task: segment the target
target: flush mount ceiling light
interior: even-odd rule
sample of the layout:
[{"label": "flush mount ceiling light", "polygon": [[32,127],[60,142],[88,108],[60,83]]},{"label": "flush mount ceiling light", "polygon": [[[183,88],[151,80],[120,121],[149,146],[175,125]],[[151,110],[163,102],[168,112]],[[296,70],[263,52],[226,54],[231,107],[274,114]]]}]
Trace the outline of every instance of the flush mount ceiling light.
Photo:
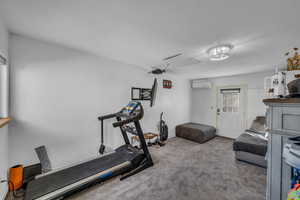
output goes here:
[{"label": "flush mount ceiling light", "polygon": [[224,60],[228,58],[229,58],[230,54],[231,49],[232,51],[233,46],[228,44],[223,44],[225,45],[220,45],[212,47],[207,50],[207,52],[211,61],[219,61]]}]

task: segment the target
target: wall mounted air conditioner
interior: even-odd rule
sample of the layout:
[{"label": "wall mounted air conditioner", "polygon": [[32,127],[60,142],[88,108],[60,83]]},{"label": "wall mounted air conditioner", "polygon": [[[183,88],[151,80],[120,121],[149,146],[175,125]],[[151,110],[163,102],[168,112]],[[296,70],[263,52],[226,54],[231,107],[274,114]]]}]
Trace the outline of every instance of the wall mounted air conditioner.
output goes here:
[{"label": "wall mounted air conditioner", "polygon": [[210,81],[206,80],[192,80],[191,83],[191,87],[194,88],[201,88],[205,89],[205,88],[207,89],[212,88],[212,83]]}]

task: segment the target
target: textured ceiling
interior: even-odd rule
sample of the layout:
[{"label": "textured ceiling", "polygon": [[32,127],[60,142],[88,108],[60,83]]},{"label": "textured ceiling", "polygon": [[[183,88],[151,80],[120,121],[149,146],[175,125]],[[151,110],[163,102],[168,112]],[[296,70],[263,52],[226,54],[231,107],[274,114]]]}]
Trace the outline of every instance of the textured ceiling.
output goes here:
[{"label": "textured ceiling", "polygon": [[[11,32],[20,34],[80,49],[127,63],[150,69],[150,66],[160,64],[163,58],[178,53],[183,53],[182,57],[177,60],[171,67],[174,73],[191,78],[211,77],[264,71],[284,66],[285,60],[284,54],[289,47],[300,46],[300,29],[299,18],[300,0],[177,0],[62,0],[53,0],[49,1],[41,0],[1,0],[1,14]],[[221,62],[210,62],[205,52],[208,48],[219,43],[229,43],[234,45],[231,58]]]}]

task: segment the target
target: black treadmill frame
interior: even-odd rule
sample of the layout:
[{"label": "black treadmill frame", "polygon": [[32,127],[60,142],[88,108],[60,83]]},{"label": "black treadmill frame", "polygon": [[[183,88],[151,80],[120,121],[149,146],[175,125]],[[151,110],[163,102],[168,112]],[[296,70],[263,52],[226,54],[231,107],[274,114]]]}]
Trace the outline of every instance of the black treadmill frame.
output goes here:
[{"label": "black treadmill frame", "polygon": [[[114,118],[116,118],[117,122],[113,123],[114,128],[115,127],[119,127],[123,137],[125,144],[125,145],[129,145],[131,146],[128,136],[127,132],[123,126],[130,123],[134,123],[134,124],[136,128],[137,136],[139,137],[141,148],[144,154],[146,159],[146,164],[147,162],[149,166],[153,166],[153,161],[149,151],[148,148],[147,144],[144,137],[143,131],[140,124],[139,120],[141,120],[142,119],[144,115],[144,111],[143,107],[140,102],[136,102],[139,106],[135,109],[140,109],[137,111],[139,111],[137,115],[133,115],[132,117],[127,117],[127,119],[123,120],[121,119],[125,116],[122,113],[123,108],[120,112],[113,114],[106,115],[98,117],[98,120],[102,122],[101,124],[103,125],[103,120]],[[103,129],[101,128],[102,133],[103,133]],[[102,140],[103,142],[103,137]]]},{"label": "black treadmill frame", "polygon": [[[138,110],[137,114],[132,116],[127,116],[122,113],[123,109],[119,112],[114,114],[104,115],[97,118],[101,121],[102,125],[104,120],[116,117],[117,122],[113,123],[113,127],[119,127],[125,142],[125,147],[128,148],[135,148],[130,143],[126,129],[123,126],[133,122],[136,128],[137,136],[139,137],[140,145],[144,155],[144,159],[139,163],[135,164],[129,171],[128,173],[124,173],[120,180],[123,180],[149,167],[153,166],[153,161],[146,142],[144,136],[139,120],[143,118],[144,114],[143,105],[139,102],[134,102],[138,104],[132,112]],[[124,147],[124,145],[120,147],[117,150]],[[124,117],[127,119],[122,120],[122,117]],[[103,132],[103,128],[102,130],[102,134]],[[103,137],[102,140],[103,142]]]},{"label": "black treadmill frame", "polygon": [[[127,132],[123,126],[128,124],[133,122],[136,129],[137,136],[139,137],[140,145],[144,155],[144,157],[143,161],[138,164],[137,166],[133,166],[133,167],[128,173],[123,175],[119,180],[123,180],[147,168],[153,166],[153,161],[146,142],[145,140],[143,131],[140,124],[139,120],[143,118],[144,114],[143,106],[142,106],[140,102],[136,102],[138,105],[137,110],[139,107],[139,111],[137,115],[133,115],[133,117],[130,117],[124,120],[120,118],[125,115],[122,114],[122,110],[119,112],[115,114],[115,116],[117,120],[117,122],[113,123],[114,128],[115,127],[120,127],[121,132],[126,145],[132,148],[135,148],[130,143]],[[110,117],[112,118],[112,114]],[[98,120],[101,120],[101,116],[100,119]]]},{"label": "black treadmill frame", "polygon": [[[137,136],[139,137],[142,151],[143,151],[139,156],[132,160],[128,166],[122,168],[117,171],[114,171],[112,175],[104,178],[99,178],[95,180],[87,182],[82,185],[75,187],[70,190],[67,190],[55,196],[50,197],[49,199],[55,199],[60,198],[58,199],[64,198],[93,185],[99,183],[103,182],[115,176],[122,175],[120,180],[127,178],[149,167],[153,166],[153,162],[145,140],[144,136],[139,120],[143,118],[144,112],[143,108],[140,102],[138,102],[139,106],[138,105],[139,110],[138,114],[134,114],[131,118],[131,116],[127,117],[122,114],[122,109],[120,112],[113,114],[97,117],[102,123],[101,128],[103,131],[103,122],[105,119],[116,118],[117,122],[113,123],[113,127],[119,127],[123,137],[125,144],[117,149],[116,148],[116,152],[121,151],[141,151],[130,144],[127,132],[123,127],[125,125],[133,122],[136,128]],[[55,192],[55,190],[37,198],[38,199],[42,198],[48,194]],[[124,121],[121,119],[125,117]],[[103,142],[103,137],[102,140]],[[113,168],[108,168],[111,169]]]},{"label": "black treadmill frame", "polygon": [[[128,118],[124,120],[122,120],[123,115],[122,113],[122,109],[120,112],[99,117],[98,118],[102,123],[103,125],[103,120],[112,118],[116,117],[117,122],[113,123],[114,128],[115,127],[120,127],[121,132],[127,148],[129,147],[134,148],[130,143],[126,129],[123,126],[130,123],[134,123],[134,125],[136,128],[136,132],[140,142],[140,147],[142,150],[144,155],[144,159],[139,163],[135,165],[130,169],[128,173],[124,173],[123,176],[121,176],[120,180],[123,180],[149,167],[153,166],[153,161],[146,142],[143,131],[140,124],[139,120],[143,118],[144,114],[144,111],[142,106],[140,102],[137,102],[139,106],[138,105],[139,110],[138,114]],[[122,148],[125,146],[122,146],[117,149]]]}]

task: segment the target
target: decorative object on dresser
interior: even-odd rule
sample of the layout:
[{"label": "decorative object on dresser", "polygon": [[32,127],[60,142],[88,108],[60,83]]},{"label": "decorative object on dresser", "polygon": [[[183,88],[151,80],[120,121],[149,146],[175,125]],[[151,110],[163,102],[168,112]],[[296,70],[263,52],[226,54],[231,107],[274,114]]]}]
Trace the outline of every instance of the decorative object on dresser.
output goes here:
[{"label": "decorative object on dresser", "polygon": [[292,53],[292,56],[290,57],[288,57],[287,62],[287,70],[289,71],[296,70],[300,70],[300,56],[298,52],[299,49],[295,47],[285,54],[285,56],[290,56]]},{"label": "decorative object on dresser", "polygon": [[[288,83],[287,85],[289,93],[289,96],[292,97],[296,97],[300,98],[300,78],[298,78]],[[295,74],[295,78],[300,76],[299,75],[298,73],[296,76]]]},{"label": "decorative object on dresser", "polygon": [[299,97],[300,89],[300,83],[299,79],[300,75],[300,71],[295,71],[297,70],[291,71],[282,71],[278,72],[277,69],[275,73],[273,76],[267,77],[264,78],[264,82],[265,98],[269,98],[288,97]]},{"label": "decorative object on dresser", "polygon": [[267,77],[264,78],[264,86],[265,94],[266,98],[281,97],[285,96],[286,94],[286,72],[284,71],[280,71],[280,73],[276,67],[276,69],[275,73],[273,76]]}]

